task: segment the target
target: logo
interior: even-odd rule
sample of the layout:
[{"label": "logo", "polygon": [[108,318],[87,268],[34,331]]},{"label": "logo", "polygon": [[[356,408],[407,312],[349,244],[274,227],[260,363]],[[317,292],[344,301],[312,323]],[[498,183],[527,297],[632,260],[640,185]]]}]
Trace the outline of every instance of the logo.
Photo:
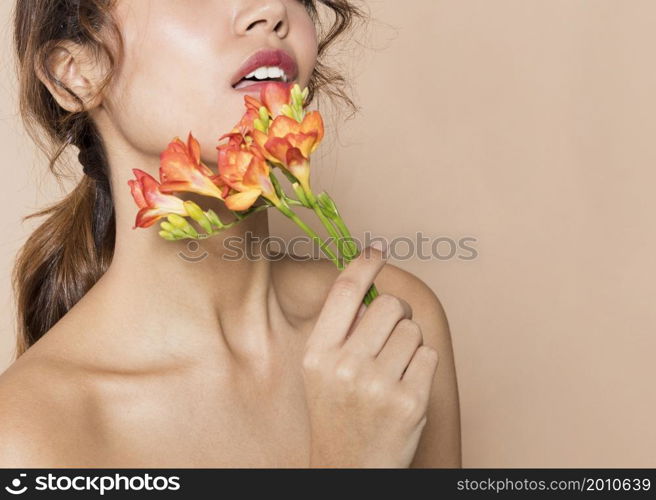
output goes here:
[{"label": "logo", "polygon": [[16,478],[12,480],[11,485],[5,487],[6,491],[14,495],[19,495],[25,493],[28,489],[26,485],[20,488],[21,484],[21,478],[26,477],[26,473],[20,473],[20,478]]}]

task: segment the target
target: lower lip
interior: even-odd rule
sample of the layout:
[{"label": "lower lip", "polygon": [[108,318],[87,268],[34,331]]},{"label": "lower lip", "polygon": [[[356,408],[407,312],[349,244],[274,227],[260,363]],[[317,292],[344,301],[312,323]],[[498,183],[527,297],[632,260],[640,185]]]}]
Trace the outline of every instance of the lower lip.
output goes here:
[{"label": "lower lip", "polygon": [[[266,81],[264,82],[256,83],[248,84],[250,85],[244,87],[238,88],[233,87],[233,89],[239,92],[260,92],[262,88],[264,88],[266,84],[270,83],[270,81]],[[290,83],[292,82],[287,82]]]}]

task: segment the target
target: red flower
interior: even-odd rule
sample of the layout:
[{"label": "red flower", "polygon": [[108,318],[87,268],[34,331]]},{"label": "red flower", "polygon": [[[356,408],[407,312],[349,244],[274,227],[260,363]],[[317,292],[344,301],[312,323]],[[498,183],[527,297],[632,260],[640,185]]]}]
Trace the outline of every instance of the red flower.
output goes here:
[{"label": "red flower", "polygon": [[269,176],[270,170],[263,156],[256,150],[229,144],[217,147],[219,151],[218,166],[220,179],[235,192],[225,197],[226,206],[231,210],[240,211],[250,208],[261,195],[277,204],[279,200]]},{"label": "red flower", "polygon": [[137,179],[132,179],[128,181],[134,200],[140,209],[137,215],[133,230],[138,227],[145,228],[153,225],[159,219],[173,213],[183,216],[187,216],[187,212],[181,199],[173,195],[165,194],[161,193],[161,185],[157,180],[147,173],[138,169],[132,169]]},{"label": "red flower", "polygon": [[216,184],[216,178],[214,174],[200,159],[200,145],[190,132],[186,144],[177,136],[160,156],[160,178],[162,182],[161,191],[165,193],[180,191],[191,192],[222,199],[221,186]]},{"label": "red flower", "polygon": [[274,118],[282,114],[282,107],[290,103],[291,97],[291,92],[292,84],[290,83],[272,81],[263,87],[260,93],[260,101],[248,95],[244,98],[248,110],[253,110],[258,113],[261,106],[265,106],[269,111],[272,117]]},{"label": "red flower", "polygon": [[305,189],[309,189],[310,164],[309,160],[310,156],[318,147],[324,136],[324,130],[323,121],[318,111],[314,111],[307,114],[301,123],[293,119],[283,115],[276,117],[270,127],[267,134],[257,130],[253,131],[253,144],[266,159],[281,166],[293,174]]}]

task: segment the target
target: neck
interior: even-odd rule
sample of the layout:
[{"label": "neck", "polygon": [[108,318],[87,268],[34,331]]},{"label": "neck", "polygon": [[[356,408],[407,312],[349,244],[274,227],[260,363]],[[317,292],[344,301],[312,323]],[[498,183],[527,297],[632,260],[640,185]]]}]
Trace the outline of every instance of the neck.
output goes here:
[{"label": "neck", "polygon": [[[158,235],[158,226],[132,229],[136,208],[129,204],[116,212],[116,245],[112,263],[103,280],[112,286],[112,297],[116,297],[119,289],[120,301],[118,311],[133,310],[140,328],[149,328],[161,340],[177,340],[194,343],[203,350],[207,348],[205,341],[234,352],[243,352],[245,356],[265,356],[269,346],[276,338],[275,332],[290,326],[281,310],[272,280],[271,260],[261,255],[261,241],[269,235],[267,211],[263,211],[252,215],[232,228],[206,239],[196,240],[166,241]],[[224,210],[218,214],[226,223],[232,219]],[[207,199],[199,202],[203,208],[208,208]],[[161,339],[163,334],[174,339]]]}]

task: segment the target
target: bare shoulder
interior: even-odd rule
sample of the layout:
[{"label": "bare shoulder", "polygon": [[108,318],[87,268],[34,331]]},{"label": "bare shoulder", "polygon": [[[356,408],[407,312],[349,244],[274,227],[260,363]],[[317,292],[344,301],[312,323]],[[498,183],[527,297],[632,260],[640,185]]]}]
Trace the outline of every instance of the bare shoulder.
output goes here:
[{"label": "bare shoulder", "polygon": [[450,343],[450,334],[448,321],[445,310],[437,294],[431,287],[415,274],[388,263],[379,274],[376,285],[380,293],[387,293],[404,299],[410,304],[413,310],[413,319],[419,323],[422,328],[426,344],[442,347],[445,342]]},{"label": "bare shoulder", "polygon": [[[395,265],[387,263],[374,280],[379,293],[395,295],[407,301],[413,307],[413,319],[418,322],[424,331],[426,344],[450,348],[450,336],[447,316],[437,293],[418,276]],[[286,307],[300,318],[308,320],[316,319],[335,280],[340,272],[331,261],[325,259],[304,261],[287,258],[279,263],[279,271],[278,279],[280,290],[284,290]]]},{"label": "bare shoulder", "polygon": [[0,377],[0,467],[15,467],[19,468],[40,467],[44,468],[74,466],[68,459],[74,451],[78,457],[80,450],[74,449],[77,443],[86,434],[85,427],[88,423],[85,414],[83,379],[65,362],[54,357],[43,355],[34,347],[13,363]]},{"label": "bare shoulder", "polygon": [[439,360],[428,411],[428,421],[421,438],[412,466],[422,468],[458,468],[462,466],[459,392],[458,387],[452,335],[445,310],[436,292],[417,276],[394,265],[386,264],[376,285],[382,293],[389,293],[405,299],[413,308],[413,320],[420,325],[423,337],[423,343],[432,347],[437,351]]}]

